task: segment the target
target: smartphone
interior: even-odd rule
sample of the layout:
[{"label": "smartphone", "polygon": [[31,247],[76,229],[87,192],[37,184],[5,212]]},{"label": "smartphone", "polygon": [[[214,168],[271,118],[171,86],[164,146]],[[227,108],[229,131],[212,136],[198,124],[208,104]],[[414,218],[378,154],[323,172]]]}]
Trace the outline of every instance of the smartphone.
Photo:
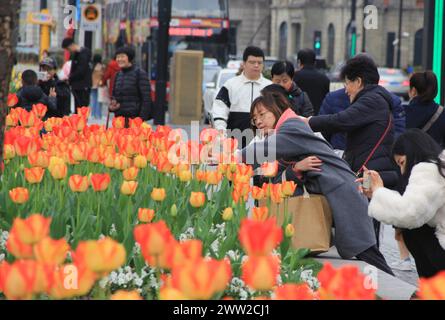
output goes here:
[{"label": "smartphone", "polygon": [[48,79],[48,73],[46,72],[39,71],[38,73],[37,71],[37,76],[39,81],[47,81]]},{"label": "smartphone", "polygon": [[367,190],[371,189],[371,176],[367,173],[365,172],[363,175],[363,183],[362,185],[363,189]]}]

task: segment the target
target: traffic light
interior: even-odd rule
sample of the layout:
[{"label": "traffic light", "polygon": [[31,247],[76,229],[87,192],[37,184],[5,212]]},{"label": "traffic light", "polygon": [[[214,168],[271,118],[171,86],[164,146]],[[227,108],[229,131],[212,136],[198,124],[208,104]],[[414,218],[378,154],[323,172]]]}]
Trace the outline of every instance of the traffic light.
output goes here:
[{"label": "traffic light", "polygon": [[314,34],[314,50],[317,56],[320,56],[321,54],[321,48],[322,32],[320,31],[315,31]]}]

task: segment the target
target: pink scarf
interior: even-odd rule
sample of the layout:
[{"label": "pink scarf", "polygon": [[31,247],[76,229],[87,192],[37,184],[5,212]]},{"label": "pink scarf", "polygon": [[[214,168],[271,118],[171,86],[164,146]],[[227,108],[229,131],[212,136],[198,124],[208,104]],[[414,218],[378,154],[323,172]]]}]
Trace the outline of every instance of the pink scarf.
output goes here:
[{"label": "pink scarf", "polygon": [[288,108],[282,115],[277,123],[275,130],[275,132],[278,132],[281,127],[284,123],[285,122],[290,119],[299,119],[299,116],[290,108]]}]

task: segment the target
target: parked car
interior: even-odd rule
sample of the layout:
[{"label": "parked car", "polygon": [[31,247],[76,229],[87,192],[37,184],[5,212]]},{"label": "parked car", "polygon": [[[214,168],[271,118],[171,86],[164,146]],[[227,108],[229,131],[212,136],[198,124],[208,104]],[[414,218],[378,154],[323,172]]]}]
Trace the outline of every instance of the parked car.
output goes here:
[{"label": "parked car", "polygon": [[223,69],[218,65],[204,65],[203,70],[203,94],[205,90],[207,83],[212,82],[217,74]]},{"label": "parked car", "polygon": [[212,81],[206,84],[206,89],[203,96],[203,113],[204,120],[206,124],[210,123],[211,117],[211,113],[214,100],[216,96],[225,82],[232,78],[236,76],[238,69],[234,68],[235,69],[223,69],[218,72],[214,77]]},{"label": "parked car", "polygon": [[410,100],[408,95],[410,82],[408,76],[404,71],[400,69],[386,68],[380,68],[378,69],[380,76],[380,80],[379,84],[384,87],[389,91],[399,96],[404,98],[406,100]]},{"label": "parked car", "polygon": [[333,66],[331,68],[328,74],[328,78],[329,78],[331,82],[342,82],[340,78],[341,71],[345,64],[344,60],[343,62],[340,62]]}]

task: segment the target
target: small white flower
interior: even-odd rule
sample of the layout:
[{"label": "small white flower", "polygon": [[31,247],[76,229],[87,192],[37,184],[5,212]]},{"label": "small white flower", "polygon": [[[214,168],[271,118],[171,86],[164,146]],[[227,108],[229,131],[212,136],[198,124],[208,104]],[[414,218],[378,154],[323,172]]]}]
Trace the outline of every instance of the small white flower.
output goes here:
[{"label": "small white flower", "polygon": [[105,289],[108,283],[109,279],[106,277],[102,279],[99,282],[99,284],[100,288]]},{"label": "small white flower", "polygon": [[5,254],[0,254],[0,262],[2,262],[5,258]]}]

